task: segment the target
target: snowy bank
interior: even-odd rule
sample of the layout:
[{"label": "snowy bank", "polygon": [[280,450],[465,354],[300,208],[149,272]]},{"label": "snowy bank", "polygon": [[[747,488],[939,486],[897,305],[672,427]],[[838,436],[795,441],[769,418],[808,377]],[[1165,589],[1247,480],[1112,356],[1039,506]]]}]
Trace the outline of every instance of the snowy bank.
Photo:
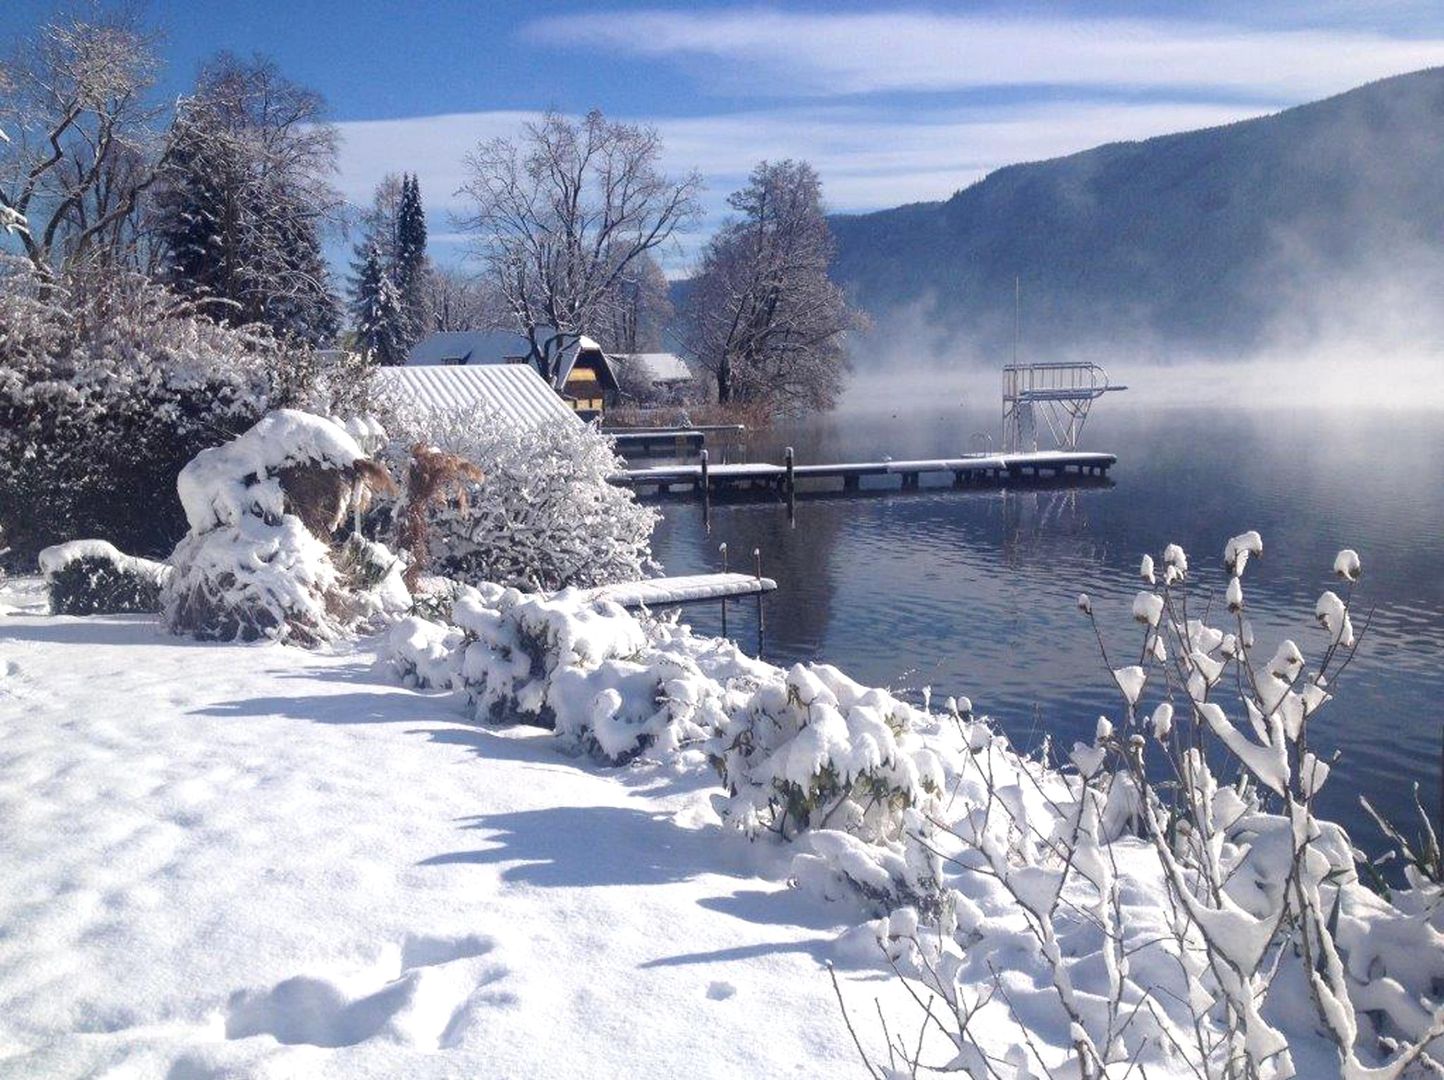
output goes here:
[{"label": "snowy bank", "polygon": [[715,1077],[846,1074],[857,1065],[820,965],[853,913],[818,910],[785,886],[786,862],[719,827],[709,807],[710,776],[655,768],[617,772],[558,756],[550,737],[534,728],[484,729],[464,721],[446,697],[403,689],[374,673],[370,650],[318,652],[269,645],[200,644],[166,635],[152,617],[63,618],[9,615],[0,629],[0,961],[0,1076],[380,1077]]},{"label": "snowy bank", "polygon": [[[1224,1076],[1241,1060],[1259,1077],[1408,1077],[1437,1061],[1444,946],[1442,891],[1417,873],[1388,901],[1360,883],[1347,836],[1310,810],[1328,768],[1302,738],[1354,636],[1348,617],[1358,557],[1337,560],[1344,595],[1317,605],[1322,660],[1285,641],[1255,665],[1241,576],[1263,545],[1247,532],[1227,545],[1229,632],[1187,617],[1180,591],[1193,572],[1175,547],[1139,570],[1150,590],[1134,604],[1144,663],[1113,668],[1121,711],[1058,765],[1020,755],[963,699],[912,704],[819,663],[781,669],[668,621],[636,616],[581,589],[540,596],[494,586],[458,589],[442,621],[410,616],[354,650],[200,644],[158,636],[154,619],[8,616],[0,645],[0,880],[0,1033],[0,1066],[27,1075],[104,1072],[276,1075],[714,1076],[851,1073],[861,1050],[888,1069],[881,1024],[932,1067],[983,1077],[1103,1075]],[[1180,784],[1171,814],[1142,761],[1149,751],[1171,753]],[[1239,781],[1219,781],[1201,740],[1216,739],[1243,765]],[[1234,680],[1247,707],[1236,726],[1222,704]]]}]

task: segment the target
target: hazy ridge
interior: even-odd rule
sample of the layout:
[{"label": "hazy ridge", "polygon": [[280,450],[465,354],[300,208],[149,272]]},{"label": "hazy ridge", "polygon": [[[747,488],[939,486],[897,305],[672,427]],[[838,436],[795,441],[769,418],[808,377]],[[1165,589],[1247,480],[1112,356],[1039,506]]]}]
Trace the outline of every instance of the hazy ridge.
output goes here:
[{"label": "hazy ridge", "polygon": [[859,369],[900,361],[922,365],[1006,356],[1013,336],[1013,277],[1022,279],[1024,345],[1029,354],[1127,355],[1128,360],[1252,357],[1319,348],[1392,352],[1437,346],[1444,317],[1444,67],[1379,81],[1328,99],[1232,125],[1098,147],[1063,158],[1004,167],[945,201],[832,218],[838,245],[835,274],[876,321],[876,330],[853,349]]}]

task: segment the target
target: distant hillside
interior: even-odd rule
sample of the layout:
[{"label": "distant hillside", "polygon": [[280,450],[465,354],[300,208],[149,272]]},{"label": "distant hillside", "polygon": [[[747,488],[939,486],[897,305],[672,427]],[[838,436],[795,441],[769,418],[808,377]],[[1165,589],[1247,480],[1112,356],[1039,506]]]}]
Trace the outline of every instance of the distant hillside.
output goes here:
[{"label": "distant hillside", "polygon": [[1180,352],[1241,352],[1338,316],[1339,304],[1367,306],[1385,294],[1397,303],[1400,289],[1380,285],[1380,276],[1406,275],[1408,291],[1444,308],[1444,67],[1380,81],[1323,101],[1222,127],[1105,146],[1068,157],[1002,168],[945,201],[832,219],[839,250],[834,272],[877,321],[878,330],[858,354],[858,365],[907,339],[907,348],[996,357],[1012,338],[1014,275],[1023,279],[1023,342],[1029,353],[1075,347],[1092,352],[1115,345],[1165,357]]}]

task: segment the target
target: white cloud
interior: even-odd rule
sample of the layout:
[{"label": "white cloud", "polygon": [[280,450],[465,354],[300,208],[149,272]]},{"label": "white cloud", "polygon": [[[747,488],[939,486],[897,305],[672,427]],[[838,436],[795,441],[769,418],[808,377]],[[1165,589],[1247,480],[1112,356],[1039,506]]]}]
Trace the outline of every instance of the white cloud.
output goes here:
[{"label": "white cloud", "polygon": [[[820,171],[830,208],[845,211],[875,209],[915,201],[945,198],[999,166],[1076,152],[1105,142],[1133,139],[1233,121],[1259,112],[1236,104],[1106,103],[1092,102],[923,111],[823,105],[684,118],[624,118],[655,125],[663,136],[666,168],[679,172],[697,168],[707,181],[705,235],[723,213],[725,196],[738,187],[757,160],[791,157],[808,160]],[[426,203],[434,215],[432,242],[457,248],[464,236],[444,231],[447,212],[464,211],[464,201],[454,195],[465,181],[462,157],[483,138],[515,135],[530,114],[506,110],[392,120],[342,123],[341,187],[348,200],[363,205],[384,173],[404,169],[418,173]],[[683,248],[694,251],[701,237],[693,235]]]},{"label": "white cloud", "polygon": [[698,57],[718,62],[704,72],[734,92],[751,88],[760,93],[852,94],[885,91],[941,91],[1000,86],[1061,85],[1107,88],[1211,88],[1273,100],[1299,101],[1336,92],[1383,76],[1444,63],[1444,40],[1393,37],[1354,29],[1263,30],[1173,19],[1019,17],[918,12],[880,13],[805,13],[758,9],[734,9],[701,13],[665,10],[573,14],[542,18],[527,25],[523,35],[535,42],[693,63]]}]

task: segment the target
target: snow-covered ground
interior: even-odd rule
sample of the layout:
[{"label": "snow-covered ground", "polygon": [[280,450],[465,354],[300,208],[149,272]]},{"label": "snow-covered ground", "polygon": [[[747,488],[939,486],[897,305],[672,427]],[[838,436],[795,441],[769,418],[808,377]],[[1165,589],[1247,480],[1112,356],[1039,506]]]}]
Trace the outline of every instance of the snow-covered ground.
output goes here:
[{"label": "snow-covered ground", "polygon": [[862,1001],[899,992],[874,964],[847,968],[835,940],[856,913],[785,887],[786,863],[772,846],[721,828],[709,804],[713,777],[645,765],[613,770],[563,756],[545,731],[465,723],[452,699],[402,688],[374,666],[369,644],[317,653],[284,646],[199,644],[165,634],[152,616],[58,617],[23,612],[44,609],[37,582],[16,581],[0,597],[0,1075],[13,1076],[215,1077],[220,1076],[712,1077],[849,1075],[860,1070],[823,965],[834,957]]}]

